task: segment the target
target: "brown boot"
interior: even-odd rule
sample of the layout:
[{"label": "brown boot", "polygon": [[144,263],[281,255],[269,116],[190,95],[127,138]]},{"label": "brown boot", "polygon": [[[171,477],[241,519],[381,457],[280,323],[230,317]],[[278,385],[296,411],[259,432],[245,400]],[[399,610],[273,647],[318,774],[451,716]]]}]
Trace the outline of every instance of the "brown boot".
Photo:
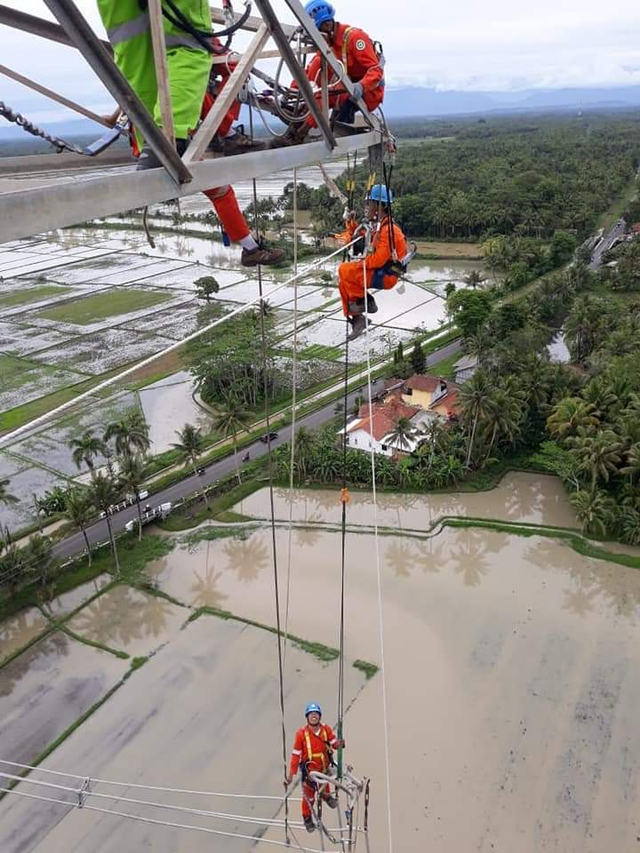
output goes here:
[{"label": "brown boot", "polygon": [[236,133],[230,137],[225,137],[222,141],[222,152],[225,156],[229,156],[265,150],[267,147],[267,142],[260,140],[253,140],[241,131],[236,129]]},{"label": "brown boot", "polygon": [[275,149],[289,146],[299,144],[305,141],[309,129],[308,125],[303,124],[301,125],[291,125],[283,136],[273,138],[269,144],[269,149]]},{"label": "brown boot", "polygon": [[363,314],[357,314],[353,319],[353,328],[351,332],[347,337],[348,341],[353,341],[360,337],[364,332],[367,326],[367,320]]},{"label": "brown boot", "polygon": [[259,265],[274,266],[281,264],[285,258],[285,251],[278,248],[266,248],[258,245],[255,249],[249,250],[243,248],[241,258],[241,264],[246,267],[254,267]]}]

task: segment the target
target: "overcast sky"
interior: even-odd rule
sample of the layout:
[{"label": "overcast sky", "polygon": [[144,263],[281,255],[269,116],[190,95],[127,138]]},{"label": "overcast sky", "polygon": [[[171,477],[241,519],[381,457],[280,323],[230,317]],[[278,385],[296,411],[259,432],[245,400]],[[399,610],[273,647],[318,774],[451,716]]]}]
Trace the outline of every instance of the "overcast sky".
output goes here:
[{"label": "overcast sky", "polygon": [[[640,85],[640,2],[636,0],[617,0],[613,3],[591,0],[407,0],[350,0],[336,3],[338,19],[363,27],[373,38],[382,41],[387,59],[386,75],[389,86],[414,84],[442,89],[509,90],[604,85]],[[98,111],[110,108],[111,100],[76,51],[0,26],[0,62]],[[38,122],[69,116],[6,78],[0,76],[0,98],[26,112]],[[4,0],[5,5],[54,20],[42,0]],[[94,0],[77,0],[77,5],[101,35],[103,31]],[[273,0],[282,20],[292,20],[282,0]],[[246,36],[241,36],[233,44],[240,48]]]}]

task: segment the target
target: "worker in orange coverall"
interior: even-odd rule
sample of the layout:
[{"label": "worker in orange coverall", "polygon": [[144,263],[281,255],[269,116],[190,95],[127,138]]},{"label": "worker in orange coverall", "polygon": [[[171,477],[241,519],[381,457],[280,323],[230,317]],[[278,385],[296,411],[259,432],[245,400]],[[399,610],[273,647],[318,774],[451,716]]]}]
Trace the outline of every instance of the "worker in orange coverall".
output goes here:
[{"label": "worker in orange coverall", "polygon": [[[370,37],[361,29],[337,22],[333,5],[323,0],[311,0],[305,5],[305,10],[327,41],[336,57],[342,64],[355,89],[353,96],[340,87],[338,81],[334,79],[334,92],[331,87],[331,76],[329,80],[329,106],[335,108],[334,119],[352,124],[357,107],[355,102],[362,97],[369,110],[374,110],[383,102],[385,87],[382,57],[377,51]],[[303,123],[292,125],[282,141],[277,140],[273,146],[302,142],[311,128],[317,126],[313,116],[308,116]],[[318,51],[313,57],[305,72],[311,82],[319,86],[323,55]],[[317,101],[321,104],[321,93],[317,92]]]},{"label": "worker in orange coverall", "polygon": [[[391,218],[390,205],[394,198],[391,192],[384,184],[377,184],[372,187],[367,196],[367,216],[374,229],[369,251],[363,258],[344,262],[338,268],[339,288],[344,314],[349,320],[353,328],[347,339],[351,341],[359,337],[366,329],[365,306],[365,268],[366,270],[366,288],[385,290],[393,288],[397,283],[400,272],[397,263],[407,255],[407,243],[404,234]],[[347,222],[347,231],[340,236],[348,242],[358,235],[358,227],[353,219]],[[367,293],[367,314],[377,313],[378,308],[372,295]]]},{"label": "worker in orange coverall", "polygon": [[[337,738],[330,726],[321,722],[322,708],[316,703],[310,703],[305,710],[307,725],[296,732],[291,759],[289,772],[285,780],[285,786],[290,785],[299,768],[302,770],[302,815],[307,832],[313,832],[315,828],[312,811],[318,785],[308,775],[314,771],[326,774],[331,763],[332,750],[345,746],[344,741]],[[321,794],[322,799],[330,808],[335,809],[338,804],[337,797],[331,793],[330,787],[326,785]]]},{"label": "worker in orange coverall", "polygon": [[[231,242],[237,243],[242,247],[241,262],[243,266],[272,265],[280,264],[285,258],[284,250],[277,248],[268,248],[259,244],[252,235],[244,215],[240,209],[233,189],[229,184],[202,191],[211,202],[224,231]],[[265,142],[253,142],[241,131],[232,127],[239,116],[241,103],[235,99],[219,126],[217,132],[209,146],[211,150],[228,156],[265,149]],[[216,99],[226,84],[237,63],[230,53],[228,62],[213,64],[206,93],[203,101],[200,118],[204,119],[214,104]],[[135,133],[131,128],[130,143],[134,156],[139,158],[140,154]],[[113,127],[120,113],[119,107],[112,115],[105,117]],[[223,49],[219,40],[214,36],[211,42],[221,56]]]},{"label": "worker in orange coverall", "polygon": [[[241,244],[242,249],[241,262],[243,266],[276,265],[284,261],[285,253],[282,249],[262,247],[253,237],[245,218],[239,207],[235,193],[231,185],[226,185],[203,191],[211,202],[226,234],[230,241]],[[209,147],[213,151],[221,153],[227,156],[263,150],[266,143],[252,141],[240,130],[233,127],[233,123],[239,118],[240,104],[236,98],[224,117]],[[213,106],[217,97],[224,88],[237,64],[230,53],[227,63],[213,63],[208,87],[202,106],[201,119],[205,117]],[[215,36],[213,42],[216,49],[221,52],[222,46]]]}]

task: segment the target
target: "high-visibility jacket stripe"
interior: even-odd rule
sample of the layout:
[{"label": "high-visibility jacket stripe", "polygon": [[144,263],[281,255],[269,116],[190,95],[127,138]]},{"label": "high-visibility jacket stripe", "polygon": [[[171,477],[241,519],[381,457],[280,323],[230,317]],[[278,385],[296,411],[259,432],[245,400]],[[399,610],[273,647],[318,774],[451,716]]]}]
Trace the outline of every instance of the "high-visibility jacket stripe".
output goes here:
[{"label": "high-visibility jacket stripe", "polygon": [[110,42],[113,47],[119,44],[135,37],[149,30],[150,26],[149,14],[148,10],[136,17],[119,25],[109,29],[107,33]]},{"label": "high-visibility jacket stripe", "polygon": [[165,34],[165,44],[167,48],[180,47],[185,47],[191,49],[204,51],[203,47],[196,38],[185,33],[181,35],[172,33],[170,34]]}]

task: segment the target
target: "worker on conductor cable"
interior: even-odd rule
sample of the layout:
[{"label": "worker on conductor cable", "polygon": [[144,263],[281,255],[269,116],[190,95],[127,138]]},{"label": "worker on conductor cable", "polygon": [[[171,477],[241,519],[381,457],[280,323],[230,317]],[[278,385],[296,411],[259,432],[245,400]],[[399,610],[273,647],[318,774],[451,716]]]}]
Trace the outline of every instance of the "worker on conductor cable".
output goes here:
[{"label": "worker on conductor cable", "polygon": [[[211,202],[225,232],[231,241],[238,243],[242,247],[241,262],[243,266],[272,265],[280,264],[286,258],[283,249],[265,247],[259,244],[252,235],[246,220],[239,207],[234,189],[229,185],[207,189],[203,192]],[[209,147],[227,154],[259,150],[263,143],[254,143],[232,127],[239,114],[240,105],[236,99],[221,122],[218,133]],[[230,60],[227,68],[227,63],[211,66],[211,74],[207,69],[207,81],[198,113],[193,123],[194,128],[200,117],[204,118],[214,104],[215,99],[229,79],[234,63]],[[141,136],[133,129],[130,140],[133,153],[138,159],[138,168],[148,169],[162,166],[151,150],[141,143]],[[134,63],[129,63],[128,52],[132,47],[124,47],[129,41],[118,41],[119,36],[116,31],[114,50],[116,61],[125,76],[135,68]],[[127,78],[148,109],[150,105],[145,102],[133,79]],[[120,112],[119,108],[106,120],[113,126]],[[223,49],[219,40],[213,37],[212,44],[223,55]],[[150,61],[155,86],[155,75],[152,50],[146,60]],[[186,144],[186,138],[183,145],[178,144],[178,152],[183,154]],[[98,0],[101,6],[108,5],[106,0]],[[177,52],[167,49],[167,62],[170,54]],[[184,48],[182,52],[189,54],[195,52]],[[180,131],[176,123],[176,135]],[[126,7],[130,0],[121,4]],[[148,27],[148,14],[145,21]],[[101,9],[104,21],[106,17]]]},{"label": "worker on conductor cable", "polygon": [[[317,703],[310,703],[305,709],[307,724],[296,733],[291,759],[289,772],[285,779],[285,787],[289,786],[300,767],[302,774],[302,815],[307,832],[313,832],[315,827],[311,811],[315,800],[317,785],[309,774],[314,771],[326,774],[332,763],[332,753],[334,749],[345,747],[343,740],[337,738],[330,726],[321,723],[322,709]],[[331,793],[330,786],[325,786],[321,793],[321,798],[330,808],[335,809],[338,804],[337,797]]]},{"label": "worker on conductor cable", "polygon": [[[352,96],[342,87],[329,67],[329,106],[335,109],[333,116],[339,122],[353,123],[358,98],[362,98],[369,110],[374,110],[383,102],[385,87],[382,56],[375,47],[373,41],[363,30],[335,20],[335,8],[326,0],[310,0],[305,6],[305,10],[328,43],[336,57],[342,64],[348,77],[354,85],[354,92]],[[295,144],[303,141],[311,128],[317,125],[311,114],[304,122],[291,125],[281,144]],[[318,51],[311,60],[306,70],[307,78],[319,88],[322,63],[322,54]],[[321,105],[321,94],[318,90],[316,98]]]},{"label": "worker on conductor cable", "polygon": [[[366,330],[365,305],[365,292],[367,300],[367,314],[377,313],[378,308],[372,294],[366,293],[367,289],[392,289],[397,283],[400,272],[398,261],[407,256],[407,241],[402,231],[393,221],[391,215],[392,192],[382,183],[373,186],[367,195],[366,219],[372,233],[368,251],[363,258],[343,262],[338,269],[339,288],[344,314],[353,327],[348,339],[352,342]],[[347,223],[346,242],[350,242],[362,229],[364,235],[364,226],[359,226],[351,218]]]},{"label": "worker on conductor cable", "polygon": [[[163,14],[163,22],[170,91],[177,151],[181,157],[187,146],[189,134],[195,130],[199,119],[211,68],[211,55],[203,44],[187,28],[192,28],[201,33],[212,33],[212,22],[208,0],[171,0],[171,19]],[[151,36],[149,13],[144,0],[97,0],[99,12],[114,52],[115,62],[159,127],[162,121]],[[137,167],[139,170],[160,167],[161,163],[137,130],[137,139],[140,155]],[[177,26],[182,16],[184,26]]]}]

